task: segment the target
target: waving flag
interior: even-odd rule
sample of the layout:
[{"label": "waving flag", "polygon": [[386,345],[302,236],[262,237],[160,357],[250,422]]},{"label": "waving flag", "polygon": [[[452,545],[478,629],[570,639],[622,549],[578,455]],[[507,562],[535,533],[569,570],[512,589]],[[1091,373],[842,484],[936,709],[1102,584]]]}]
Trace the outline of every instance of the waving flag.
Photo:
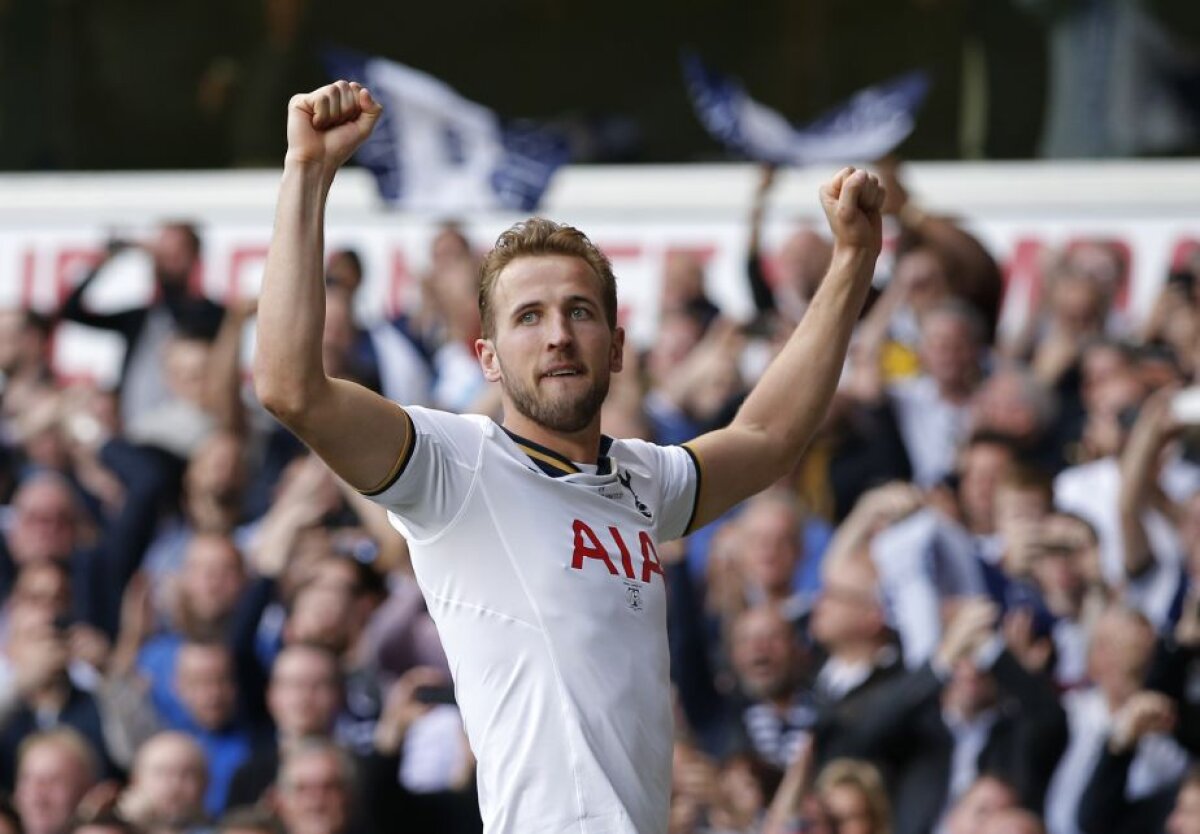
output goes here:
[{"label": "waving flag", "polygon": [[925,73],[917,71],[860,91],[807,126],[796,128],[777,112],[750,98],[737,80],[714,72],[696,56],[688,54],[683,57],[684,77],[698,117],[710,133],[729,147],[754,160],[784,165],[804,165],[816,163],[867,161],[881,158],[899,145],[913,130],[917,112],[930,86]]},{"label": "waving flag", "polygon": [[547,127],[521,122],[503,123],[494,112],[464,98],[439,79],[395,62],[342,50],[329,50],[325,54],[327,68],[334,77],[364,83],[385,109],[372,135],[356,153],[356,160],[375,174],[382,197],[396,207],[413,210],[460,211],[499,209],[530,211],[536,208],[556,169],[568,161],[569,151],[565,137]]}]

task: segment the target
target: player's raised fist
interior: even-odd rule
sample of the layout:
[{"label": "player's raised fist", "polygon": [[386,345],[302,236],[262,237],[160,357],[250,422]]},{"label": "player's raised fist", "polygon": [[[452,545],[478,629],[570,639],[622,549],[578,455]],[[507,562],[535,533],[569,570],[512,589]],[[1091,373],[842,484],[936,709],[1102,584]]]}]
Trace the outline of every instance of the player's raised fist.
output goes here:
[{"label": "player's raised fist", "polygon": [[382,106],[377,103],[366,88],[355,82],[338,81],[306,94],[294,95],[289,103],[287,124],[288,160],[293,162],[316,163],[332,173],[346,161],[370,134],[382,111]]},{"label": "player's raised fist", "polygon": [[882,209],[886,192],[884,187],[876,176],[864,170],[847,167],[840,171],[820,189],[820,200],[837,245],[841,247],[860,248],[872,255],[877,255],[882,247]]}]

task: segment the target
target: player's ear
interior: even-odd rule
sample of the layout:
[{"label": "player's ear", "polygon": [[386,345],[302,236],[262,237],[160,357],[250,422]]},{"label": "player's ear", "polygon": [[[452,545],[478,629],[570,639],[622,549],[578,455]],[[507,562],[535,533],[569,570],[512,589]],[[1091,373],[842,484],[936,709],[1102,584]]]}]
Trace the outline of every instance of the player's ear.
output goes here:
[{"label": "player's ear", "polygon": [[475,350],[486,380],[490,382],[497,382],[501,380],[500,366],[492,340],[483,338],[475,340]]},{"label": "player's ear", "polygon": [[622,370],[623,366],[625,339],[626,335],[623,327],[618,327],[614,329],[610,357],[610,372],[618,372]]}]

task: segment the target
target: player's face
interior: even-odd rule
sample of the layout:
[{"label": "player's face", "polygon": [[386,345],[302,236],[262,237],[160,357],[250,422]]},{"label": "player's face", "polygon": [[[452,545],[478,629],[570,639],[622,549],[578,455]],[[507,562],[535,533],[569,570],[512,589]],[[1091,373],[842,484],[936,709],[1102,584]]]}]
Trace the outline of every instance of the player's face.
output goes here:
[{"label": "player's face", "polygon": [[506,405],[538,425],[555,432],[572,433],[587,429],[597,418],[608,391],[610,374],[621,369],[624,334],[620,328],[610,330],[604,311],[600,280],[583,260],[569,256],[553,255],[517,258],[503,269],[493,286],[494,338],[477,342],[477,349],[487,379],[502,383]]}]

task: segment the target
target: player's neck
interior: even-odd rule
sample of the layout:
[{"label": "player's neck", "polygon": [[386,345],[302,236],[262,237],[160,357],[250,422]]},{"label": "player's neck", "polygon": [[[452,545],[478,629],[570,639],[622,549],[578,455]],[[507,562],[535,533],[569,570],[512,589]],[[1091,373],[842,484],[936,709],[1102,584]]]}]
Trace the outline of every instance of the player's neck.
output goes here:
[{"label": "player's neck", "polygon": [[503,427],[510,432],[547,448],[575,463],[595,463],[599,456],[601,436],[599,415],[588,426],[579,432],[561,432],[550,429],[521,414],[514,409],[506,410]]}]

